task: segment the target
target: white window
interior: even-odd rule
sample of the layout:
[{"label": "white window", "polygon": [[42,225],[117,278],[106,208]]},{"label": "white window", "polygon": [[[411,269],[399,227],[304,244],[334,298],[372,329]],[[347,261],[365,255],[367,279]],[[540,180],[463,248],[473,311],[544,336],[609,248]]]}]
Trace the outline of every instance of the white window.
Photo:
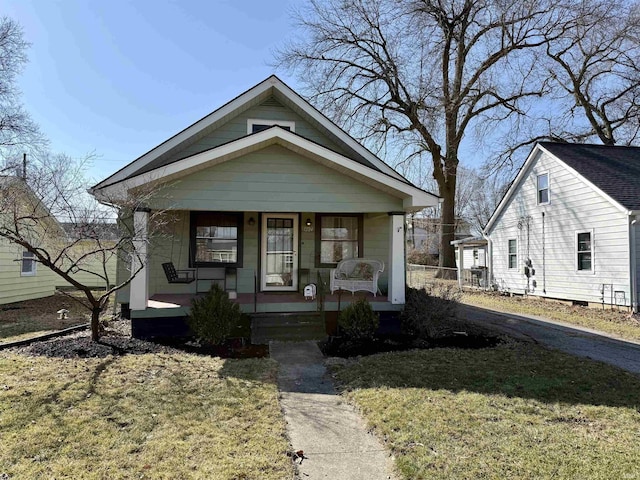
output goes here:
[{"label": "white window", "polygon": [[517,264],[517,239],[508,239],[508,269],[516,269],[518,265]]},{"label": "white window", "polygon": [[537,176],[537,204],[549,204],[549,173],[545,173]]},{"label": "white window", "polygon": [[31,252],[25,250],[22,254],[21,269],[21,276],[32,276],[36,274],[36,266],[35,255]]},{"label": "white window", "polygon": [[583,231],[579,232],[576,232],[576,269],[580,272],[593,272],[593,243],[592,238],[593,236],[592,231]]},{"label": "white window", "polygon": [[276,120],[260,119],[247,119],[247,133],[249,134],[256,133],[260,131],[264,130],[274,125],[277,125],[283,128],[292,132],[295,132],[295,122],[293,121]]}]

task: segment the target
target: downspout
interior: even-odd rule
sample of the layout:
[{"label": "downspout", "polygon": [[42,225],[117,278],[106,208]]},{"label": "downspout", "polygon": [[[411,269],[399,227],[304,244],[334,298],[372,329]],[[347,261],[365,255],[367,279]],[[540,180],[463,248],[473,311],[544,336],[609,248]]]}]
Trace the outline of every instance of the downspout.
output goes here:
[{"label": "downspout", "polygon": [[631,297],[630,302],[633,313],[638,313],[638,298],[637,283],[637,273],[638,269],[637,262],[638,261],[636,253],[637,248],[636,241],[636,228],[637,217],[630,222],[630,262],[631,266],[630,270],[631,288]]},{"label": "downspout", "polygon": [[546,262],[545,247],[546,247],[545,240],[546,242],[545,235],[545,212],[542,212],[542,266],[543,288],[543,292],[546,296]]}]

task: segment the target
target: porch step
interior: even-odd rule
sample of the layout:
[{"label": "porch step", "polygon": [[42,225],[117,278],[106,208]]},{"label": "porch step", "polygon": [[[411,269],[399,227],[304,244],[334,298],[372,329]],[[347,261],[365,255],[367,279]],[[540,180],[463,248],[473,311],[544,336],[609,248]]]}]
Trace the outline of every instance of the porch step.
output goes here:
[{"label": "porch step", "polygon": [[265,344],[271,341],[290,341],[321,340],[327,337],[326,328],[320,313],[312,312],[314,313],[277,313],[255,314],[251,314],[251,340],[253,344]]}]

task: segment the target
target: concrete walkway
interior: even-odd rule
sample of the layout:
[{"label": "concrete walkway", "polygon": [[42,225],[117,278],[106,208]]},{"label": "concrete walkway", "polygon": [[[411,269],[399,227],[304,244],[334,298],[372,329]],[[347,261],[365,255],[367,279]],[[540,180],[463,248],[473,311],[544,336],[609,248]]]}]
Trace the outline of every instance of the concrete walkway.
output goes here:
[{"label": "concrete walkway", "polygon": [[270,342],[270,356],[280,363],[278,379],[281,403],[287,424],[287,430],[294,451],[304,450],[304,458],[298,466],[300,479],[363,480],[383,480],[392,479],[392,461],[388,453],[377,439],[367,431],[363,421],[351,406],[343,402],[336,392],[323,364],[324,358],[315,341],[302,342]]},{"label": "concrete walkway", "polygon": [[472,322],[502,331],[517,338],[532,340],[546,346],[578,356],[586,357],[616,366],[636,374],[640,374],[640,343],[615,338],[605,333],[548,319],[521,314],[506,313],[468,305],[461,304],[458,311],[460,316]]}]

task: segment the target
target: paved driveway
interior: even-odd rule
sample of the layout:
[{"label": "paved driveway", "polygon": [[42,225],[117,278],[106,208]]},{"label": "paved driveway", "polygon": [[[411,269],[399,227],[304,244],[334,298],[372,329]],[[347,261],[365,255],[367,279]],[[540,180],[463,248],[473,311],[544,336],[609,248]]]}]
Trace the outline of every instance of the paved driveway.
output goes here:
[{"label": "paved driveway", "polygon": [[636,374],[640,374],[640,343],[615,339],[603,333],[542,318],[518,314],[504,313],[468,305],[460,304],[459,309],[459,315],[474,323],[492,327],[518,338],[532,340],[546,346],[578,356],[586,357],[616,366]]}]

